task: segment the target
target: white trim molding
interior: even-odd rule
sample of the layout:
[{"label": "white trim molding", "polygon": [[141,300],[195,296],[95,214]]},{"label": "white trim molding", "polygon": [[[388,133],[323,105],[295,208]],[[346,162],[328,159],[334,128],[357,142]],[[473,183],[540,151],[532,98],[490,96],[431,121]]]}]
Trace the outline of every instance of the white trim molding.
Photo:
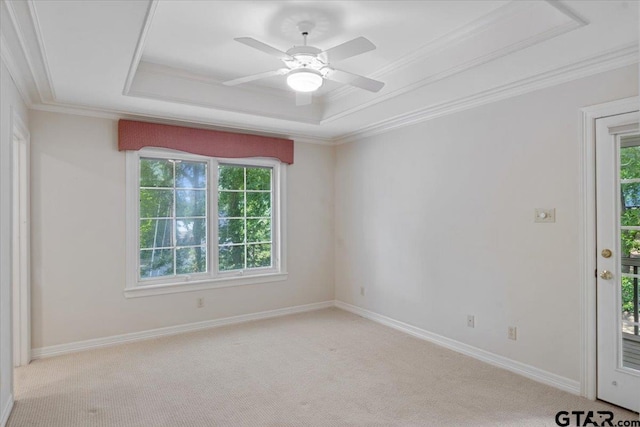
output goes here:
[{"label": "white trim molding", "polygon": [[212,328],[312,311],[334,307],[347,311],[365,318],[443,347],[468,356],[489,364],[515,373],[536,381],[573,394],[580,394],[581,387],[579,382],[543,370],[472,346],[425,330],[350,304],[334,300],[284,308],[193,323],[124,334],[32,349],[32,359],[39,359],[82,351],[107,347],[132,342]]},{"label": "white trim molding", "polygon": [[468,356],[489,364],[515,373],[533,380],[573,394],[580,394],[580,385],[578,381],[572,380],[514,360],[460,342],[396,320],[362,308],[341,301],[335,300],[336,307],[416,337]]},{"label": "white trim molding", "polygon": [[579,141],[580,145],[579,150],[581,154],[579,160],[580,186],[579,199],[580,203],[579,220],[580,257],[579,270],[580,287],[579,291],[580,313],[580,394],[588,399],[595,400],[597,396],[597,367],[596,356],[597,352],[596,319],[596,279],[594,273],[596,269],[596,219],[595,156],[595,120],[601,118],[640,110],[640,97],[631,97],[607,103],[583,108],[582,113],[582,137]]},{"label": "white trim molding", "polygon": [[135,287],[125,288],[124,293],[125,298],[131,298],[170,294],[176,293],[189,292],[238,286],[264,284],[285,281],[288,277],[288,273],[284,272],[282,273],[229,277],[222,279],[209,279],[190,282],[184,282]]},{"label": "white trim molding", "polygon": [[390,118],[343,135],[334,139],[334,143],[338,145],[373,136],[461,111],[561,84],[596,74],[621,68],[638,63],[640,57],[638,43],[633,43],[594,57],[590,57],[578,62],[535,75],[513,82],[464,97],[438,104],[429,106]]},{"label": "white trim molding", "polygon": [[334,301],[327,301],[272,310],[192,323],[155,329],[75,342],[32,349],[32,359],[39,359],[87,350],[100,348],[166,336],[236,324],[252,321],[273,318],[293,314],[313,311],[333,307]]},{"label": "white trim molding", "polygon": [[49,112],[115,120],[123,119],[145,121],[150,121],[156,123],[183,126],[197,126],[201,128],[230,132],[237,132],[270,137],[292,139],[296,142],[312,144],[329,145],[335,145],[335,140],[331,138],[288,132],[284,132],[274,129],[262,127],[239,126],[232,123],[227,123],[220,121],[213,122],[198,120],[184,116],[172,115],[174,116],[161,115],[144,111],[139,112],[109,109],[78,104],[74,105],[57,102],[48,104],[32,104],[28,106],[33,110]]},{"label": "white trim molding", "polygon": [[27,127],[13,106],[10,106],[11,116],[12,180],[12,258],[12,321],[14,367],[26,365],[30,362],[31,328],[31,279],[30,268],[31,262],[30,225],[30,134]]},{"label": "white trim molding", "polygon": [[5,427],[9,418],[14,405],[14,399],[13,394],[11,394],[5,407],[3,408],[0,420],[0,427]]},{"label": "white trim molding", "polygon": [[139,36],[129,69],[123,90],[123,95],[128,95],[143,54],[147,36],[150,30],[153,19],[159,0],[152,0],[149,5],[142,29]]},{"label": "white trim molding", "polygon": [[7,60],[12,57],[13,65],[10,71],[13,78],[17,80],[22,79],[28,86],[21,88],[21,95],[26,98],[27,105],[31,107],[31,102],[54,102],[56,98],[46,53],[44,51],[44,44],[35,7],[32,0],[20,2],[1,0],[2,14],[6,15],[8,19],[3,19],[2,34],[4,38],[3,49],[3,58]]},{"label": "white trim molding", "polygon": [[[286,172],[287,166],[276,159],[266,158],[240,158],[234,159],[209,157],[171,150],[146,147],[137,151],[127,151],[126,156],[126,258],[126,286],[123,294],[128,298],[183,292],[234,286],[283,281],[287,279],[286,250]],[[192,274],[181,274],[176,271],[168,276],[140,278],[140,211],[140,163],[143,158],[195,161],[207,165],[208,174],[205,192],[207,196],[207,206],[205,214],[207,229],[206,239],[207,263],[206,271]],[[218,164],[245,167],[262,167],[271,169],[272,175],[270,194],[272,202],[270,215],[271,255],[271,265],[267,267],[255,268],[248,267],[240,270],[222,271],[218,265],[218,184]]]},{"label": "white trim molding", "polygon": [[[564,15],[569,21],[536,34],[514,42],[494,51],[488,52],[477,57],[432,75],[428,75],[414,83],[403,86],[393,91],[378,95],[372,101],[363,103],[331,116],[323,118],[322,123],[326,123],[354,113],[365,108],[383,101],[415,90],[472,69],[491,61],[501,58],[554,38],[566,33],[587,25],[587,21],[579,17],[565,5],[559,7],[556,1],[545,0],[544,4]],[[429,43],[410,54],[369,75],[370,78],[383,79],[413,64],[430,58],[434,54],[454,48],[462,42],[479,38],[490,29],[500,25],[504,25],[512,20],[517,16],[530,18],[530,14],[532,7],[543,3],[511,2],[472,22]],[[354,93],[355,87],[345,86],[328,94],[324,102],[332,102]]]}]

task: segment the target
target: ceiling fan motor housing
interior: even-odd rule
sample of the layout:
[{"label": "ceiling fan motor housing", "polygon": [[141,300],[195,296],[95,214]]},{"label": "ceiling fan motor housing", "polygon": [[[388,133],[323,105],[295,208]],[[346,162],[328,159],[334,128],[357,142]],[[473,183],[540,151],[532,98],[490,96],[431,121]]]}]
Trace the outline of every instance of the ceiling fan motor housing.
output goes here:
[{"label": "ceiling fan motor housing", "polygon": [[285,53],[294,58],[293,60],[284,59],[283,61],[288,68],[292,70],[303,68],[311,69],[320,72],[324,75],[323,69],[328,65],[321,59],[317,56],[323,51],[312,46],[294,46]]}]

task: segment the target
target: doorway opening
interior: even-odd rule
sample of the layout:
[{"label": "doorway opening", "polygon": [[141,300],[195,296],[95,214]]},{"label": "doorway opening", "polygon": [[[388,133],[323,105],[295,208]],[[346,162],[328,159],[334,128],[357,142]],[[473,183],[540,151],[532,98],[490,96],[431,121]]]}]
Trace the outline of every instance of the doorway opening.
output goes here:
[{"label": "doorway opening", "polygon": [[13,353],[14,367],[26,365],[31,361],[31,336],[30,313],[31,309],[30,292],[30,195],[29,187],[30,147],[30,135],[26,126],[16,113],[12,112],[11,116],[12,134],[12,241],[12,315]]}]

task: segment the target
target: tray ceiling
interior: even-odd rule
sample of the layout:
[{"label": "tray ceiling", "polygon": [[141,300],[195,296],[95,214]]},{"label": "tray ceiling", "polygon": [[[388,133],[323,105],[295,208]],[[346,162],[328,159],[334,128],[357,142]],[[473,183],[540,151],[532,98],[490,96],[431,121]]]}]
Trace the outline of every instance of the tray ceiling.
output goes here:
[{"label": "tray ceiling", "polygon": [[[2,0],[3,22],[3,59],[15,70],[28,70],[30,77],[19,85],[35,107],[58,106],[192,122],[226,128],[238,128],[254,132],[307,138],[330,142],[375,132],[518,93],[509,87],[532,91],[544,81],[551,84],[638,62],[638,2],[629,1],[592,2],[510,1],[358,1],[317,2],[277,1],[247,2],[211,1],[34,1],[18,2]],[[303,20],[315,23],[307,43],[323,50],[363,35],[373,42],[378,49],[331,65],[385,82],[385,86],[378,94],[326,81],[309,106],[295,106],[295,93],[285,85],[285,77],[279,76],[234,87],[223,86],[222,81],[283,67],[281,61],[232,40],[237,37],[252,37],[284,51],[302,42],[296,25]]]}]

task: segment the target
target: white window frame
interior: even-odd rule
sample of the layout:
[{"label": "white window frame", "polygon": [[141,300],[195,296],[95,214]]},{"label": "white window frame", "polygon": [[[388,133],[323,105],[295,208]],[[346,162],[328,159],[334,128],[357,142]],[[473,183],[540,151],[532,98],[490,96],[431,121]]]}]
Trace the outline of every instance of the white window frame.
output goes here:
[{"label": "white window frame", "polygon": [[[193,291],[216,288],[273,282],[287,280],[286,262],[286,229],[285,225],[286,189],[286,166],[277,160],[266,158],[247,158],[235,159],[206,157],[174,150],[154,148],[144,148],[138,151],[126,151],[126,284],[124,295],[128,298]],[[206,162],[208,169],[207,193],[208,197],[207,210],[207,259],[208,271],[204,273],[175,275],[164,277],[140,279],[139,274],[140,263],[139,246],[139,197],[140,191],[139,178],[140,158],[174,159],[188,161]],[[272,167],[272,267],[218,272],[218,168],[220,164],[254,167]]]}]

